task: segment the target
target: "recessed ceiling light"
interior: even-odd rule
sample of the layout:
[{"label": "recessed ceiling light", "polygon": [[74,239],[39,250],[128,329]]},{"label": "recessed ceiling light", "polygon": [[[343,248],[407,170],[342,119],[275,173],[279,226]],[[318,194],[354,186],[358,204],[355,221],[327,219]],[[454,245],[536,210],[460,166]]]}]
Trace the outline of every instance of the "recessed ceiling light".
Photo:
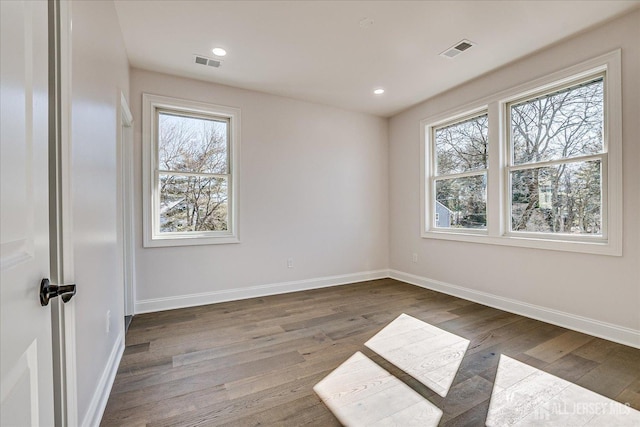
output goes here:
[{"label": "recessed ceiling light", "polygon": [[227,53],[225,49],[219,47],[215,47],[217,48],[212,49],[213,54],[221,57],[226,55]]},{"label": "recessed ceiling light", "polygon": [[372,92],[376,95],[380,95],[384,93],[385,91],[384,89],[380,88],[376,89]]}]

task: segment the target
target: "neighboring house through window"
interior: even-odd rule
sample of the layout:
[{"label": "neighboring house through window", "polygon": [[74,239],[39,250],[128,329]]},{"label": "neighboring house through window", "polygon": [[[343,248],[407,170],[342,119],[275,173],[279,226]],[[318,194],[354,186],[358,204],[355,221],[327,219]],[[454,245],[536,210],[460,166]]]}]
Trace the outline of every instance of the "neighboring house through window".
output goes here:
[{"label": "neighboring house through window", "polygon": [[441,202],[436,201],[435,214],[435,227],[441,227],[446,228],[451,226],[452,212],[445,206]]}]

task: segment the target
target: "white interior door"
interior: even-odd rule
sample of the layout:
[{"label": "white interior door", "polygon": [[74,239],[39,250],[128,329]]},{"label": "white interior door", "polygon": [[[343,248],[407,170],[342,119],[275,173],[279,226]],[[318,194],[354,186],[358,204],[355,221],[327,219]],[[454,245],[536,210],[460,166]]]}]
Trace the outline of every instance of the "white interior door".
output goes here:
[{"label": "white interior door", "polygon": [[54,415],[53,402],[51,308],[40,306],[38,290],[41,279],[49,276],[48,144],[48,6],[46,1],[17,1],[0,1],[0,64],[1,72],[0,97],[1,135],[0,166],[0,322],[1,328],[0,357],[1,391],[0,426],[14,426],[53,425]]}]

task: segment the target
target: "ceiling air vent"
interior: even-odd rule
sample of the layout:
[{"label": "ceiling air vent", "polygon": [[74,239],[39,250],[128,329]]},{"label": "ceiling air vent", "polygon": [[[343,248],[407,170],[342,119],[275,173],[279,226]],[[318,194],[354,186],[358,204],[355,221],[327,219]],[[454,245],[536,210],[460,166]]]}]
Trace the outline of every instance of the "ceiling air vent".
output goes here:
[{"label": "ceiling air vent", "polygon": [[194,55],[194,62],[197,64],[204,65],[217,68],[220,67],[222,61],[215,59],[213,59],[198,55]]},{"label": "ceiling air vent", "polygon": [[441,53],[440,56],[442,56],[451,59],[475,45],[475,43],[465,39]]}]

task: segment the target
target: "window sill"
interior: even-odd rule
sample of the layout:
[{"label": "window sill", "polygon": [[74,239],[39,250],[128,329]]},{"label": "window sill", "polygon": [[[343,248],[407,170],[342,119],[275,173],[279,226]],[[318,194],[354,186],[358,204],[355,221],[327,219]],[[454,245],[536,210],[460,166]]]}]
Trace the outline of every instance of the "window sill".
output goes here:
[{"label": "window sill", "polygon": [[426,231],[421,234],[422,238],[465,242],[472,243],[529,248],[547,250],[614,256],[622,256],[622,248],[621,241],[617,244],[603,240],[595,240],[591,241],[579,240],[562,240],[561,238],[547,239],[529,236],[515,236],[511,235],[495,236],[457,232],[431,231]]},{"label": "window sill", "polygon": [[203,237],[190,235],[182,236],[166,236],[151,238],[152,239],[146,238],[144,242],[144,248],[165,247],[192,246],[225,244],[235,244],[240,243],[239,237],[229,234],[228,235],[224,235],[212,237]]}]

